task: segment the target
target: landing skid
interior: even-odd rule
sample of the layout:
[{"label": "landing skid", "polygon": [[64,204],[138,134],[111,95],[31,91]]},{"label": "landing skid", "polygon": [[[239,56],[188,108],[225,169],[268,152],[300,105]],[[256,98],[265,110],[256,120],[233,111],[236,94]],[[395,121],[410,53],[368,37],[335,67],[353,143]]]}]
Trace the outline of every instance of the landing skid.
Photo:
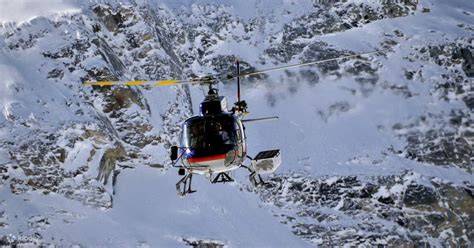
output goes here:
[{"label": "landing skid", "polygon": [[234,182],[234,178],[233,180],[227,173],[223,172],[219,173],[210,181],[214,184],[215,183],[221,183]]},{"label": "landing skid", "polygon": [[249,179],[251,183],[254,187],[260,187],[258,186],[269,184],[263,180],[260,174],[259,174],[254,171],[250,173],[249,178]]},{"label": "landing skid", "polygon": [[185,196],[188,194],[196,192],[196,190],[192,190],[191,186],[192,182],[192,178],[193,174],[191,173],[189,173],[189,174],[185,176],[176,184],[176,188],[179,196]]},{"label": "landing skid", "polygon": [[[281,162],[279,150],[261,151],[253,160],[251,157],[247,156],[251,161],[251,166],[240,165],[240,167],[246,168],[250,172],[249,177],[250,182],[253,187],[257,187],[268,184],[265,182],[260,174],[266,174],[271,173],[279,166]],[[186,171],[185,168],[180,168],[179,175],[185,176],[176,183],[176,188],[179,196],[185,196],[196,191],[191,188],[192,181],[192,177],[193,173],[189,173],[185,175]],[[223,183],[234,182],[234,179],[230,175],[225,172],[220,172],[214,177],[210,179],[211,183]]]},{"label": "landing skid", "polygon": [[245,168],[250,172],[249,177],[249,181],[251,182],[252,186],[256,187],[267,184],[263,179],[260,174],[259,174],[255,171],[249,167],[245,166],[246,165],[241,165],[241,167]]}]

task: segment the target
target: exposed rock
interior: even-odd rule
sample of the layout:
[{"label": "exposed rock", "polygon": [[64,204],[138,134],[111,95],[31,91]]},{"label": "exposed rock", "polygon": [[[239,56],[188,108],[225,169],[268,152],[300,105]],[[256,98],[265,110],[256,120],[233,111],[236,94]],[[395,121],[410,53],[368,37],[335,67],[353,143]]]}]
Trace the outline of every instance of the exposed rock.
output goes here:
[{"label": "exposed rock", "polygon": [[474,94],[472,94],[465,96],[463,99],[463,100],[467,106],[471,111],[474,110]]},{"label": "exposed rock", "polygon": [[398,176],[392,176],[372,178],[341,177],[321,178],[312,178],[297,173],[272,177],[266,186],[256,190],[263,201],[274,206],[274,213],[286,213],[279,217],[282,223],[289,225],[295,234],[311,242],[321,246],[346,245],[363,246],[386,245],[410,245],[416,243],[426,245],[436,245],[436,240],[440,240],[442,244],[449,245],[456,244],[466,246],[471,246],[474,234],[472,230],[474,211],[474,199],[467,191],[472,185],[463,186],[441,183],[436,178],[428,179],[429,185],[419,184],[419,179],[428,180],[415,173],[406,172]]},{"label": "exposed rock", "polygon": [[52,71],[48,72],[48,76],[46,77],[51,78],[57,78],[62,79],[64,75],[64,72],[62,70],[58,69],[53,69]]},{"label": "exposed rock", "polygon": [[106,185],[110,176],[112,172],[116,167],[116,163],[121,160],[125,158],[126,153],[124,148],[119,142],[115,143],[115,147],[110,149],[106,150],[102,157],[100,161],[99,169],[99,173],[97,177],[97,181],[101,181]]},{"label": "exposed rock", "polygon": [[405,191],[403,199],[403,203],[408,207],[419,206],[428,206],[433,204],[437,202],[437,199],[435,193],[433,189],[425,186],[423,185],[409,185]]},{"label": "exposed rock", "polygon": [[226,244],[220,241],[214,240],[203,240],[195,239],[183,238],[183,242],[188,246],[195,248],[223,248],[227,245]]},{"label": "exposed rock", "polygon": [[461,53],[464,60],[463,67],[463,69],[468,77],[474,77],[474,59],[471,50],[467,48],[461,48]]},{"label": "exposed rock", "polygon": [[114,88],[106,98],[107,103],[104,107],[104,113],[111,113],[117,116],[119,110],[130,107],[132,103],[139,105],[144,110],[144,106],[137,92],[130,88]]},{"label": "exposed rock", "polygon": [[[82,81],[116,81],[117,79],[113,72],[112,73],[108,67],[98,68],[94,67],[90,69],[86,69],[84,70],[88,73],[82,78]],[[93,89],[102,89],[98,86],[93,86]]]},{"label": "exposed rock", "polygon": [[[472,82],[468,77],[473,77],[474,73],[473,68],[474,64],[472,56],[472,38],[460,38],[454,42],[435,46],[431,46],[419,48],[414,48],[422,54],[414,54],[413,58],[418,58],[435,63],[443,67],[446,71],[446,73],[442,74],[442,79],[435,83],[434,87],[435,91],[439,96],[442,99],[449,101],[452,99],[458,99],[465,100],[467,106],[471,106],[469,101],[474,93],[474,88],[471,86]],[[429,51],[427,53],[423,51]]]},{"label": "exposed rock", "polygon": [[[120,11],[117,12],[112,9],[111,6],[105,5],[98,5],[93,8],[94,13],[99,17],[103,20],[102,21],[106,27],[109,31],[114,32],[118,31],[119,28],[123,27],[123,21],[122,12]],[[126,11],[126,8],[121,9]]]},{"label": "exposed rock", "polygon": [[42,237],[38,233],[34,233],[36,234],[30,236],[24,235],[17,235],[19,236],[10,235],[0,236],[0,246],[11,247],[24,247],[37,246],[35,247],[42,246],[47,246],[51,244],[49,244],[43,241],[42,242]]},{"label": "exposed rock", "polygon": [[28,220],[28,225],[33,228],[37,230],[43,230],[51,225],[49,221],[48,218],[41,216],[31,216]]},{"label": "exposed rock", "polygon": [[[451,43],[424,47],[415,47],[415,53],[406,58],[410,60],[420,59],[437,64],[441,68],[440,78],[432,83],[432,92],[433,96],[448,102],[460,100],[466,104],[467,109],[454,110],[449,113],[441,114],[434,114],[428,113],[411,123],[394,128],[395,132],[406,139],[408,144],[405,148],[407,157],[415,160],[443,166],[456,166],[472,172],[472,162],[474,158],[474,144],[472,140],[473,124],[471,111],[474,107],[473,102],[474,89],[468,75],[470,66],[472,59],[471,51],[472,38],[460,38]],[[423,67],[405,72],[408,79],[420,79],[423,83],[422,71]],[[430,130],[426,130],[426,125],[431,126]]]},{"label": "exposed rock", "polygon": [[89,139],[93,140],[94,142],[99,144],[101,143],[103,144],[111,141],[110,137],[108,134],[101,130],[85,129],[81,137],[82,140]]},{"label": "exposed rock", "polygon": [[64,163],[67,156],[67,151],[63,148],[59,148],[56,152],[56,158],[57,158],[59,162]]},{"label": "exposed rock", "polygon": [[104,61],[108,62],[108,63],[112,68],[113,73],[114,71],[115,76],[120,77],[124,74],[126,70],[125,66],[117,55],[113,50],[108,44],[106,41],[101,38],[96,38],[91,40],[91,43],[97,46],[98,50]]},{"label": "exposed rock", "polygon": [[[472,129],[473,123],[471,114],[464,111],[452,111],[448,116],[444,115],[430,115],[429,118],[423,117],[408,125],[403,125],[399,124],[393,126],[394,131],[400,134],[400,137],[405,137],[408,143],[406,147],[406,157],[419,161],[431,163],[437,165],[445,166],[447,165],[460,167],[468,171],[472,170],[471,165],[471,161],[474,157],[474,141],[472,138]],[[423,126],[429,123],[436,123],[431,130],[424,130]]]}]

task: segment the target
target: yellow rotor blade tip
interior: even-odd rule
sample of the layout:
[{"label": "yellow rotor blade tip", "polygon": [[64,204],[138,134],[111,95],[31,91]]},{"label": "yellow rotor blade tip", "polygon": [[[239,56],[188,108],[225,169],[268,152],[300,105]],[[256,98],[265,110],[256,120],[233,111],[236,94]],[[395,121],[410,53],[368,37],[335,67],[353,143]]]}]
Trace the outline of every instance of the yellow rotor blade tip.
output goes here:
[{"label": "yellow rotor blade tip", "polygon": [[156,85],[157,86],[167,86],[176,84],[179,81],[177,80],[161,80],[157,82]]},{"label": "yellow rotor blade tip", "polygon": [[114,82],[108,81],[100,81],[98,82],[86,82],[82,83],[85,85],[98,86],[109,86],[114,85]]},{"label": "yellow rotor blade tip", "polygon": [[142,85],[145,84],[146,81],[142,81],[136,80],[138,81],[129,81],[125,83],[125,85],[130,86]]}]

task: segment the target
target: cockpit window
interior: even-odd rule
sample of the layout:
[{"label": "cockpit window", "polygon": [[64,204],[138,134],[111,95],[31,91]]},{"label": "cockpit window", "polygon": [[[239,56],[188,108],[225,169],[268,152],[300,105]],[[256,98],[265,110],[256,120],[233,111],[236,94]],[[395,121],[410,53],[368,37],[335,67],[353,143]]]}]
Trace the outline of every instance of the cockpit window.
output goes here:
[{"label": "cockpit window", "polygon": [[219,147],[223,145],[236,145],[234,134],[235,136],[235,120],[230,117],[222,118],[212,117],[213,118],[206,117],[188,121],[184,125],[184,135],[182,141],[185,147],[198,148],[196,149],[205,148],[214,148]]}]

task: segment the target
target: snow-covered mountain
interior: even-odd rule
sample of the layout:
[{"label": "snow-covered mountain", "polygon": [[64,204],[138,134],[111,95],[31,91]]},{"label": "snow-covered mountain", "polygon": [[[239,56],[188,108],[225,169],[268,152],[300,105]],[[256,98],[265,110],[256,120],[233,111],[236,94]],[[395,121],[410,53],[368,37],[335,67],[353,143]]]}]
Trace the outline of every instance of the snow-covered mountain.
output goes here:
[{"label": "snow-covered mountain", "polygon": [[[472,111],[474,107],[474,3],[462,0],[386,1],[253,0],[241,2],[227,0],[216,3],[207,0],[187,1],[52,1],[0,2],[0,107],[0,245],[112,246],[277,247],[384,245],[397,246],[472,246],[474,241],[474,178],[471,173],[474,156],[474,132]],[[269,184],[258,188],[251,188],[245,171],[235,171],[236,183],[212,186],[204,176],[195,180],[196,193],[182,199],[176,195],[175,184],[179,178],[169,159],[168,148],[177,143],[182,121],[196,113],[205,91],[201,86],[91,88],[80,83],[87,80],[154,80],[233,72],[235,59],[239,58],[247,71],[383,49],[380,53],[321,65],[270,73],[244,80],[243,93],[252,117],[279,115],[279,121],[248,124],[246,129],[251,157],[263,150],[281,148],[283,163],[276,173],[265,177]],[[219,84],[220,94],[235,102],[235,83]]]}]

